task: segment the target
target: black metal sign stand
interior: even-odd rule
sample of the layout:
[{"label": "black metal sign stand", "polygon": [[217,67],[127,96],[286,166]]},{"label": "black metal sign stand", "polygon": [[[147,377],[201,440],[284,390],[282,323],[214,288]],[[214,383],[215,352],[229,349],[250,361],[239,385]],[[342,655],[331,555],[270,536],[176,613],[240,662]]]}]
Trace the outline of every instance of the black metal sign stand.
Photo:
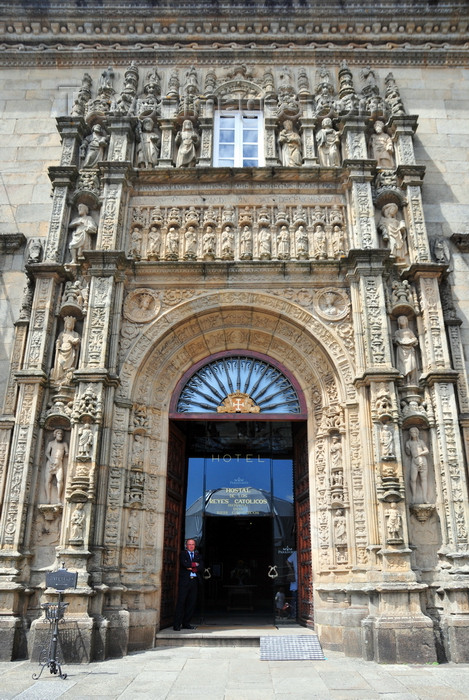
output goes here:
[{"label": "black metal sign stand", "polygon": [[32,676],[34,680],[39,679],[45,667],[49,668],[51,674],[58,675],[64,680],[68,675],[62,672],[61,664],[58,659],[59,623],[64,617],[65,610],[69,604],[62,601],[62,591],[69,588],[76,588],[77,578],[78,573],[66,571],[62,562],[62,568],[54,572],[51,572],[46,575],[46,585],[59,591],[58,601],[53,603],[45,603],[40,606],[45,612],[45,617],[49,621],[51,629],[51,634],[49,642],[42,650],[40,658],[45,660],[40,662],[41,668],[40,673],[34,673]]}]

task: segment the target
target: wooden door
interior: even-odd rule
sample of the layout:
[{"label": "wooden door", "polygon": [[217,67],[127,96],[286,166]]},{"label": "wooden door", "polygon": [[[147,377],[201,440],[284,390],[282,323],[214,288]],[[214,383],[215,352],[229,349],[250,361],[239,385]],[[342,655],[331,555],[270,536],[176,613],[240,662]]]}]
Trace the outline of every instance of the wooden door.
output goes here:
[{"label": "wooden door", "polygon": [[295,509],[297,533],[298,581],[298,608],[297,613],[299,621],[308,626],[314,625],[313,603],[312,559],[311,548],[310,511],[309,486],[309,466],[307,442],[307,429],[305,424],[296,428],[294,439],[294,472],[295,494]]}]

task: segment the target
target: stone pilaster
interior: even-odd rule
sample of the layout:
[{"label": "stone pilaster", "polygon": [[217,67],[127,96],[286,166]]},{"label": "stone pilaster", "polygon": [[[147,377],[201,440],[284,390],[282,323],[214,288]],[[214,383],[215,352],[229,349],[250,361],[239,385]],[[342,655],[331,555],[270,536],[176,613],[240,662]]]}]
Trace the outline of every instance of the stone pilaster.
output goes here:
[{"label": "stone pilaster", "polygon": [[62,142],[62,153],[60,166],[73,166],[78,165],[79,148],[84,136],[88,130],[86,123],[82,117],[72,117],[66,116],[57,118],[57,127],[61,136]]},{"label": "stone pilaster", "polygon": [[301,129],[303,148],[303,162],[304,166],[309,167],[317,165],[318,160],[315,145],[315,138],[314,133],[317,122],[314,112],[314,100],[312,95],[303,95],[299,94],[300,112],[299,122]]},{"label": "stone pilaster", "polygon": [[102,164],[101,173],[104,186],[103,202],[99,224],[96,248],[98,250],[109,251],[118,249],[122,244],[123,207],[126,202],[128,183],[128,177],[130,170],[130,163],[126,162],[119,163],[115,162]]},{"label": "stone pilaster", "polygon": [[214,118],[214,104],[213,99],[206,99],[201,102],[201,115],[199,118],[199,122],[201,130],[201,138],[200,155],[197,162],[197,166],[202,167],[206,167],[212,165],[213,138]]},{"label": "stone pilaster", "polygon": [[177,100],[167,98],[162,100],[161,106],[162,116],[160,123],[161,133],[161,145],[160,158],[158,163],[158,167],[165,167],[165,168],[174,166],[173,154],[174,148],[174,129],[173,116],[177,108]]},{"label": "stone pilaster", "polygon": [[374,161],[364,160],[353,160],[345,159],[343,165],[347,170],[347,180],[346,185],[348,189],[347,194],[349,210],[351,214],[351,247],[358,249],[371,249],[379,247],[374,215],[374,210],[371,187],[373,177],[372,173]]},{"label": "stone pilaster", "polygon": [[62,262],[68,231],[67,227],[70,213],[70,209],[68,201],[70,192],[73,188],[77,175],[77,171],[74,166],[70,166],[49,167],[49,176],[52,182],[53,188],[53,200],[52,211],[47,242],[44,254],[44,262],[53,263]]},{"label": "stone pilaster", "polygon": [[110,140],[107,160],[112,162],[129,163],[133,162],[135,142],[135,129],[136,119],[129,117],[114,117],[107,122],[107,128],[110,134]]},{"label": "stone pilaster", "polygon": [[265,161],[265,166],[275,166],[279,164],[279,160],[277,154],[276,134],[277,114],[277,103],[276,99],[272,97],[267,97],[264,103],[265,107],[264,114],[264,139]]}]

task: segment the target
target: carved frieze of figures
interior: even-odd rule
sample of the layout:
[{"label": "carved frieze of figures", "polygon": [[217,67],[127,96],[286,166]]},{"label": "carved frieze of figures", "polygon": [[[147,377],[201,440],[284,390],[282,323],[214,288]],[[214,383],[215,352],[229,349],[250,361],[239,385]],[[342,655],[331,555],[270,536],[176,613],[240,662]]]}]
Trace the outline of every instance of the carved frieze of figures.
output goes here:
[{"label": "carved frieze of figures", "polygon": [[72,230],[72,237],[69,246],[72,264],[77,264],[80,257],[82,257],[83,250],[90,248],[90,236],[97,233],[97,225],[92,217],[86,204],[80,203],[78,206],[78,216],[73,218],[68,227]]},{"label": "carved frieze of figures", "polygon": [[340,138],[339,134],[333,127],[332,121],[328,116],[322,120],[321,128],[317,134],[318,152],[320,165],[324,167],[340,167]]},{"label": "carved frieze of figures", "polygon": [[417,354],[418,340],[414,333],[409,327],[409,322],[407,316],[399,316],[397,320],[398,327],[394,335],[394,343],[396,347],[396,364],[397,368],[402,374],[407,385],[418,385],[418,365]]},{"label": "carved frieze of figures", "polygon": [[284,207],[246,207],[238,209],[229,203],[225,206],[209,207],[135,207],[132,212],[128,242],[128,256],[135,260],[209,260],[294,259],[298,260],[340,258],[344,256],[348,248],[347,234],[344,225],[343,206],[313,206],[292,205]]},{"label": "carved frieze of figures", "polygon": [[374,132],[370,138],[370,154],[373,159],[377,161],[377,167],[386,170],[392,170],[395,168],[394,151],[394,146],[391,137],[386,133],[383,121],[378,120],[375,121],[373,126]]},{"label": "carved frieze of figures", "polygon": [[78,332],[74,330],[76,319],[72,316],[66,316],[64,319],[64,329],[58,336],[55,346],[55,356],[54,365],[51,372],[51,379],[58,384],[70,383],[73,372],[77,366],[78,358],[78,353],[81,342],[81,338]]},{"label": "carved frieze of figures", "polygon": [[409,481],[411,500],[412,504],[427,503],[431,503],[429,492],[429,450],[425,442],[421,437],[419,429],[415,426],[410,428],[409,432],[409,436],[405,444],[405,453],[410,457],[409,472]]},{"label": "carved frieze of figures", "polygon": [[389,247],[391,254],[395,256],[398,262],[405,262],[407,257],[406,227],[403,220],[398,218],[398,206],[393,202],[383,205],[380,219],[377,226],[382,235],[383,240]]},{"label": "carved frieze of figures", "polygon": [[57,496],[57,502],[62,504],[64,492],[65,475],[69,452],[69,447],[64,435],[64,431],[58,428],[53,433],[54,437],[47,443],[45,451],[46,468],[45,487],[47,503],[52,504],[53,500],[54,486]]}]

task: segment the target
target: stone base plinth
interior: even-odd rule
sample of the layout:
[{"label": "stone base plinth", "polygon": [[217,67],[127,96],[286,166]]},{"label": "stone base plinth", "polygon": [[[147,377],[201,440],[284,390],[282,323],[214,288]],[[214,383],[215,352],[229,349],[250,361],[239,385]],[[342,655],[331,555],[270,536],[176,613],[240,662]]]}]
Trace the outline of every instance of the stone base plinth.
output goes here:
[{"label": "stone base plinth", "polygon": [[442,620],[443,639],[447,660],[454,663],[469,663],[469,619],[467,615],[450,615]]},{"label": "stone base plinth", "polygon": [[21,619],[15,616],[2,616],[0,619],[0,661],[10,661],[16,659],[27,658],[26,638],[25,627]]},{"label": "stone base plinth", "polygon": [[[59,646],[63,663],[88,663],[95,658],[94,651],[94,620],[87,616],[79,619],[65,618],[59,625]],[[41,617],[32,623],[29,638],[30,660],[39,662],[43,647],[48,647],[51,635],[52,628],[48,621]]]}]

